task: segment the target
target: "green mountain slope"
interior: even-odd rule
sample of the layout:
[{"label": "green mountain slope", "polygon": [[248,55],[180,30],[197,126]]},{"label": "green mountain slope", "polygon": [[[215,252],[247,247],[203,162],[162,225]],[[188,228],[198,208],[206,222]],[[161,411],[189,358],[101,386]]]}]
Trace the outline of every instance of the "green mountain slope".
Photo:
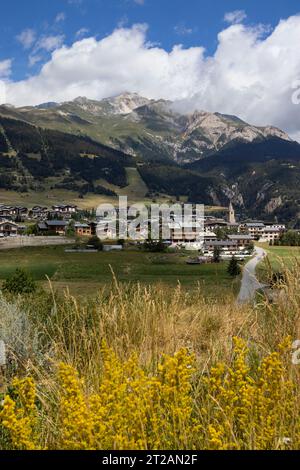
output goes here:
[{"label": "green mountain slope", "polygon": [[114,185],[121,187],[126,186],[127,182],[126,167],[133,165],[132,158],[121,152],[93,141],[87,137],[82,137],[33,126],[15,119],[0,117],[0,188],[17,190],[25,192],[29,190],[42,190],[46,185],[47,181],[51,178],[56,188],[75,191],[82,194],[93,192],[97,194],[113,194],[97,183],[97,180],[102,179]]},{"label": "green mountain slope", "polygon": [[258,127],[252,126],[234,116],[198,111],[190,113],[183,113],[177,108],[175,103],[163,100],[149,100],[136,94],[126,93],[122,95],[100,101],[95,101],[80,97],[71,102],[59,103],[48,103],[36,107],[14,108],[7,106],[0,107],[0,114],[28,122],[44,128],[54,129],[81,136],[88,136],[94,140],[146,161],[174,161],[180,164],[188,163],[208,156],[220,150],[229,143],[238,139],[248,143],[258,140],[264,140],[269,137],[276,136],[288,142],[289,137],[283,132],[273,127]]},{"label": "green mountain slope", "polygon": [[109,195],[130,193],[133,198],[158,198],[162,193],[177,198],[184,196],[187,200],[212,205],[227,205],[231,199],[241,215],[259,218],[277,218],[298,227],[300,216],[300,145],[292,140],[282,131],[271,126],[263,127],[252,126],[234,116],[198,111],[183,114],[174,103],[162,100],[150,100],[135,94],[126,94],[96,102],[81,97],[71,102],[43,104],[37,107],[15,108],[8,106],[0,106],[0,188],[12,189],[18,191],[39,191],[49,187],[69,191],[81,196],[87,193]]},{"label": "green mountain slope", "polygon": [[228,146],[221,151],[204,160],[199,160],[186,166],[189,170],[219,179],[220,186],[227,187],[221,200],[223,202],[229,198],[234,201],[242,213],[259,218],[273,219],[277,218],[289,223],[293,226],[298,227],[300,218],[300,145],[295,142],[287,142],[277,138],[272,138],[262,142],[256,142],[249,144],[237,142]]}]

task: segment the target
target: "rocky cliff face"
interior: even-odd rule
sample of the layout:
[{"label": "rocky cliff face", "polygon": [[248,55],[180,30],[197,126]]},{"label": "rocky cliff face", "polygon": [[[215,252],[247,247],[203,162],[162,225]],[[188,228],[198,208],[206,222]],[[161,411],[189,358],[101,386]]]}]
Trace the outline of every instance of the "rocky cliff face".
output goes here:
[{"label": "rocky cliff face", "polygon": [[[88,113],[98,116],[120,115],[120,116],[128,114],[135,110],[137,108],[145,105],[151,102],[146,98],[144,98],[135,93],[125,93],[118,96],[110,98],[105,99],[101,101],[96,101],[90,100],[85,97],[78,97],[72,102],[76,105],[82,110]],[[68,103],[62,103],[61,106],[68,105]]]}]

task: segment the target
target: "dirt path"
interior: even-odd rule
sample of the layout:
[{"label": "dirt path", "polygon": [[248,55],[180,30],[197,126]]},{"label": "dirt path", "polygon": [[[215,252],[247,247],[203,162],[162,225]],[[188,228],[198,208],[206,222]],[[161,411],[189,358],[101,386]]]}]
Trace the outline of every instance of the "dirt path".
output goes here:
[{"label": "dirt path", "polygon": [[245,266],[243,271],[243,275],[242,279],[241,288],[237,299],[238,303],[247,303],[253,301],[256,293],[258,289],[264,288],[264,285],[259,282],[256,276],[256,267],[263,259],[267,254],[262,248],[256,247],[255,250],[255,255]]}]

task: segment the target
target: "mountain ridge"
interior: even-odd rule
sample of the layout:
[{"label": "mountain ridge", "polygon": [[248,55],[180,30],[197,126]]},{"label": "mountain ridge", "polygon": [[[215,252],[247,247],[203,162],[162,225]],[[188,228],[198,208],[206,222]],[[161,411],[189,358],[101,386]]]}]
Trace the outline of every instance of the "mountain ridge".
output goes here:
[{"label": "mountain ridge", "polygon": [[275,136],[287,141],[291,141],[290,137],[283,131],[273,126],[260,127],[251,125],[234,116],[218,113],[212,113],[204,111],[195,111],[191,113],[181,113],[176,108],[176,103],[165,100],[152,100],[141,96],[136,93],[123,93],[123,94],[101,100],[91,100],[85,97],[78,97],[73,100],[60,103],[49,102],[33,107],[11,108],[0,107],[0,114],[7,113],[34,124],[55,129],[61,128],[67,132],[85,135],[141,159],[146,155],[146,159],[162,159],[173,160],[180,164],[191,162],[200,158],[204,158],[215,152],[220,150],[229,143],[236,140],[251,142]]},{"label": "mountain ridge", "polygon": [[148,198],[152,199],[164,194],[179,199],[182,195],[187,201],[223,206],[232,200],[240,214],[253,217],[277,218],[296,227],[300,225],[300,145],[292,140],[287,134],[273,126],[260,127],[252,126],[235,116],[197,111],[187,114],[178,112],[174,103],[164,100],[151,100],[135,94],[127,93],[98,101],[81,97],[62,103],[48,102],[35,107],[16,108],[9,106],[0,106],[0,188],[14,188],[18,191],[45,189],[52,185],[51,178],[55,179],[54,186],[82,194],[93,193],[111,195],[127,185],[126,166],[135,167],[148,189]]}]

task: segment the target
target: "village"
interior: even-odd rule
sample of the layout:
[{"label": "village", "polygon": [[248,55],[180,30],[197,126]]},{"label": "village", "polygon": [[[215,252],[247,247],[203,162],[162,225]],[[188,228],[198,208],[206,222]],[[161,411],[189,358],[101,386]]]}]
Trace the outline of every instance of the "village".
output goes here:
[{"label": "village", "polygon": [[[231,202],[224,218],[220,218],[205,214],[200,224],[196,224],[194,217],[190,220],[179,218],[173,215],[168,225],[170,236],[168,240],[164,240],[165,248],[195,252],[200,256],[193,261],[200,263],[212,262],[217,253],[219,258],[225,260],[233,257],[242,260],[250,256],[253,252],[254,242],[267,243],[271,245],[276,244],[287,229],[285,224],[251,220],[237,221],[233,206]],[[0,205],[0,239],[4,239],[31,237],[46,237],[55,236],[65,238],[69,237],[84,240],[97,236],[97,228],[102,227],[105,232],[105,239],[110,240],[109,226],[106,219],[97,217],[94,211],[89,212],[80,210],[75,204],[59,204],[48,208],[44,206],[35,206],[31,208],[20,206],[14,206]],[[120,250],[124,248],[124,244],[106,244],[106,251]],[[140,230],[140,240],[131,241],[139,246],[143,237],[142,229]]]}]

